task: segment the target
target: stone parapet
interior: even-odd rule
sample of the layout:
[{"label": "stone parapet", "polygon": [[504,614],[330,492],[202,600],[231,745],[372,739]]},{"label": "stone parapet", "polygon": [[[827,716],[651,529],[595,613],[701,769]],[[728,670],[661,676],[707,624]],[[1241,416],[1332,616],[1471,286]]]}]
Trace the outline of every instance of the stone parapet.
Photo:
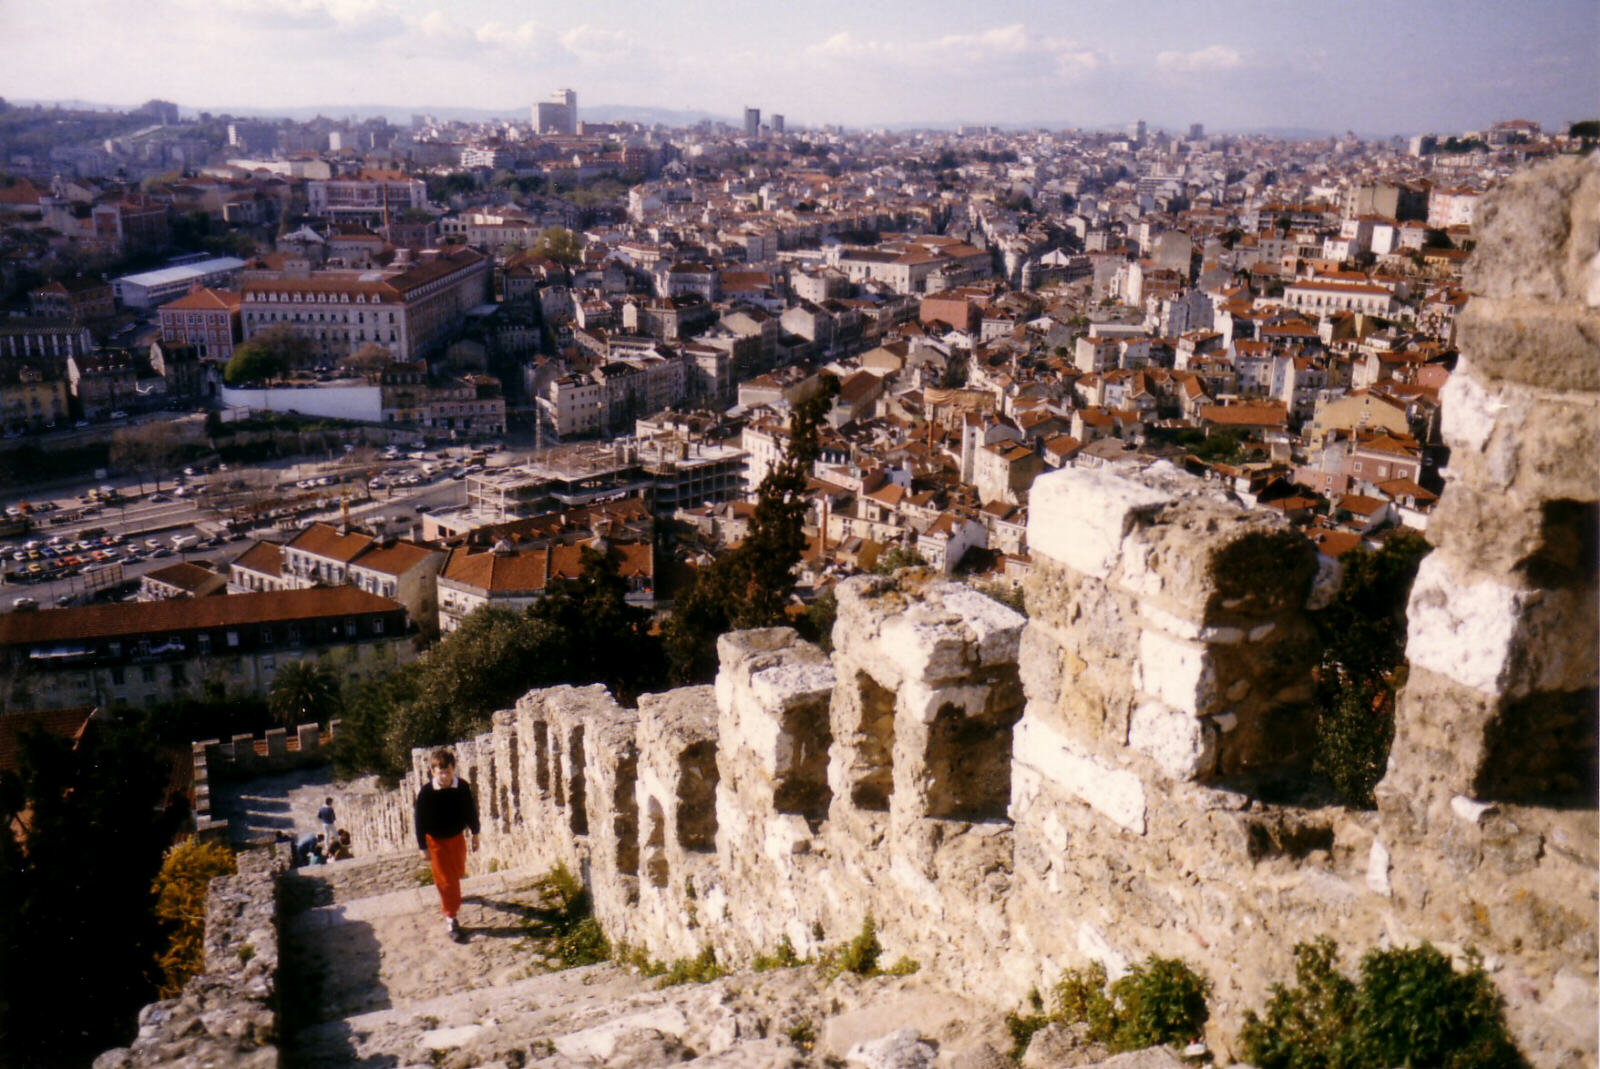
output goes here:
[{"label": "stone parapet", "polygon": [[[1396,711],[1396,738],[1376,813],[1285,802],[1285,786],[1304,783],[1314,735],[1309,682],[1319,655],[1311,614],[1326,604],[1340,577],[1286,521],[1163,464],[1109,471],[1069,469],[1039,478],[1030,497],[1028,620],[970,590],[917,571],[841,583],[831,658],[783,628],[724,636],[717,685],[651,696],[625,711],[598,687],[537,690],[458,750],[492,817],[476,865],[576,866],[607,931],[660,957],[694,954],[704,944],[736,963],[787,940],[802,955],[846,940],[872,915],[889,959],[908,954],[949,984],[1007,1010],[1068,968],[1099,960],[1114,976],[1148,953],[1183,957],[1213,980],[1211,1046],[1225,1055],[1244,1009],[1263,1007],[1272,983],[1291,979],[1295,943],[1333,934],[1352,964],[1365,949],[1427,940],[1453,953],[1482,952],[1521,1048],[1535,1066],[1593,1064],[1596,1056],[1596,680],[1600,403],[1593,317],[1600,300],[1600,188],[1592,160],[1531,170],[1489,201],[1458,366],[1443,399],[1450,467],[1408,613],[1409,676]],[[394,801],[373,800],[362,849],[404,848],[415,772]]]},{"label": "stone parapet", "polygon": [[239,854],[237,874],[212,880],[206,901],[205,970],[186,985],[180,997],[149,1004],[140,1011],[138,1036],[130,1046],[107,1051],[94,1060],[95,1069],[141,1069],[145,1067],[180,1065],[240,1066],[249,1069],[271,1069],[279,1064],[277,990],[279,951],[276,882],[279,874],[269,849]]}]

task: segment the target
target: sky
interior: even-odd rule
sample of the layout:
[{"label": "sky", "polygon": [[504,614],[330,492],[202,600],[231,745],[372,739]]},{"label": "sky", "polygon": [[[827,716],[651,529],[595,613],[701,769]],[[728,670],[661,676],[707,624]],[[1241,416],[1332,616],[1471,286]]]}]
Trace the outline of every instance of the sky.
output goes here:
[{"label": "sky", "polygon": [[792,126],[837,123],[854,126],[924,122],[1027,123],[1093,127],[1140,119],[1175,130],[1199,121],[1212,130],[1292,127],[1372,133],[1457,132],[1508,118],[1530,118],[1551,127],[1600,114],[1600,0],[842,0],[586,0],[582,3],[495,0],[78,0],[0,0],[0,97],[133,104],[155,96],[197,109],[383,106],[521,109],[565,86],[577,91],[579,106],[606,104],[700,110],[736,119],[746,105],[784,114]]}]

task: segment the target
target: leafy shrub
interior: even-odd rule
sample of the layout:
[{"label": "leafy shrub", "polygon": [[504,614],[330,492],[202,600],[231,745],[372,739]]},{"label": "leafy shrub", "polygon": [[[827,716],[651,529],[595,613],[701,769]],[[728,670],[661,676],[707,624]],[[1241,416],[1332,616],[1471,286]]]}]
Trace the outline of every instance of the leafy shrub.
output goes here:
[{"label": "leafy shrub", "polygon": [[1066,972],[1051,991],[1052,1005],[1047,1013],[1037,992],[1030,999],[1031,1012],[1009,1014],[1006,1022],[1015,1044],[1014,1055],[1020,1057],[1035,1032],[1052,1023],[1087,1025],[1087,1039],[1104,1044],[1116,1052],[1137,1050],[1156,1045],[1191,1041],[1200,1035],[1210,1014],[1206,1003],[1211,983],[1180,960],[1149,956],[1108,987],[1105,969],[1098,963]]},{"label": "leafy shrub", "polygon": [[868,977],[879,975],[879,959],[883,949],[877,937],[875,919],[869,915],[864,919],[861,931],[848,943],[829,952],[825,959],[828,974],[835,977],[844,972],[850,972],[859,976]]},{"label": "leafy shrub", "polygon": [[556,954],[565,969],[595,964],[609,960],[610,954],[608,943],[597,920],[591,916],[586,916],[579,920],[569,929],[558,936],[555,946]]},{"label": "leafy shrub", "polygon": [[551,936],[549,950],[562,964],[563,969],[599,963],[611,959],[611,949],[600,925],[593,916],[590,896],[579,879],[562,864],[558,864],[540,877],[533,885],[540,895],[543,906],[531,923],[548,929]]},{"label": "leafy shrub", "polygon": [[816,1034],[814,1025],[810,1019],[804,1019],[788,1029],[785,1033],[786,1037],[803,1053],[812,1053],[816,1043]]},{"label": "leafy shrub", "polygon": [[1114,983],[1110,987],[1112,1031],[1109,1044],[1116,1051],[1136,1050],[1159,1044],[1190,1041],[1199,1037],[1209,1016],[1206,1000],[1211,984],[1180,960],[1162,958],[1152,955]]},{"label": "leafy shrub", "polygon": [[236,872],[235,856],[225,845],[188,839],[168,850],[152,889],[156,897],[155,911],[158,918],[172,927],[167,948],[158,960],[162,973],[161,998],[175,998],[190,978],[200,973],[204,966],[204,927],[208,886],[212,878]]},{"label": "leafy shrub", "polygon": [[663,988],[690,983],[707,983],[725,976],[727,971],[717,962],[713,948],[707,944],[696,957],[691,959],[676,959],[668,967],[656,987]]},{"label": "leafy shrub", "polygon": [[808,964],[809,960],[798,956],[787,935],[781,937],[775,951],[770,955],[758,954],[751,965],[755,972],[764,972],[782,968],[786,969]]},{"label": "leafy shrub", "polygon": [[1240,1038],[1246,1059],[1263,1069],[1352,1069],[1372,1065],[1436,1066],[1442,1069],[1509,1069],[1526,1065],[1505,1030],[1500,997],[1474,955],[1467,971],[1456,973],[1448,957],[1430,945],[1370,951],[1361,959],[1359,985],[1342,975],[1336,967],[1337,948],[1333,940],[1326,937],[1295,947],[1296,987],[1273,986],[1264,1018],[1247,1012]]}]

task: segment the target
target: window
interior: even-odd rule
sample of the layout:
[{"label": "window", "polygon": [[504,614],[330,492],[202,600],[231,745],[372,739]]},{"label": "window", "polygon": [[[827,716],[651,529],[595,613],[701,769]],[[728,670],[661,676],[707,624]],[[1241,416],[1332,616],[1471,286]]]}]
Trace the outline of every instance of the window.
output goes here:
[{"label": "window", "polygon": [[226,634],[226,645],[231,648],[239,647],[239,635],[237,631],[233,630],[229,630]]},{"label": "window", "polygon": [[275,669],[275,655],[263,655],[260,659],[260,668],[264,671],[271,671]]},{"label": "window", "polygon": [[121,667],[113,667],[110,671],[111,681],[114,686],[122,686],[125,682],[125,670]]},{"label": "window", "polygon": [[372,623],[372,632],[376,635],[380,635],[384,633],[384,620],[381,618],[375,618]]},{"label": "window", "polygon": [[260,633],[262,643],[270,645],[273,641],[273,633],[271,627],[263,626]]},{"label": "window", "polygon": [[198,652],[204,655],[209,655],[211,647],[211,636],[207,633],[201,633],[196,636],[196,641]]},{"label": "window", "polygon": [[143,682],[148,683],[153,683],[155,679],[155,670],[153,666],[146,666],[141,667],[141,674]]}]

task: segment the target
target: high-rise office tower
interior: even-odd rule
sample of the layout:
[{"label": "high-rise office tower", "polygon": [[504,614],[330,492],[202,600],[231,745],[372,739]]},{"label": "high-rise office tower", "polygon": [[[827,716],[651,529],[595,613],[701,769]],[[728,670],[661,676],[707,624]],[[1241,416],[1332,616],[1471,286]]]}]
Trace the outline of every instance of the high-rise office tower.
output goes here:
[{"label": "high-rise office tower", "polygon": [[550,100],[536,104],[533,109],[532,119],[538,133],[545,134],[572,135],[576,133],[577,121],[577,102],[576,93],[569,89],[561,89],[552,93]]},{"label": "high-rise office tower", "polygon": [[1203,123],[1192,123],[1189,128],[1189,138],[1192,140],[1200,140],[1205,136]]},{"label": "high-rise office tower", "polygon": [[770,119],[771,132],[775,135],[783,135],[785,132],[785,118],[783,114],[779,113],[774,113]]},{"label": "high-rise office tower", "polygon": [[747,138],[755,138],[759,136],[760,130],[760,109],[747,107],[744,110],[744,133]]},{"label": "high-rise office tower", "polygon": [[1147,130],[1146,122],[1143,120],[1138,120],[1128,124],[1126,130],[1126,134],[1129,139],[1141,145],[1145,142]]}]

